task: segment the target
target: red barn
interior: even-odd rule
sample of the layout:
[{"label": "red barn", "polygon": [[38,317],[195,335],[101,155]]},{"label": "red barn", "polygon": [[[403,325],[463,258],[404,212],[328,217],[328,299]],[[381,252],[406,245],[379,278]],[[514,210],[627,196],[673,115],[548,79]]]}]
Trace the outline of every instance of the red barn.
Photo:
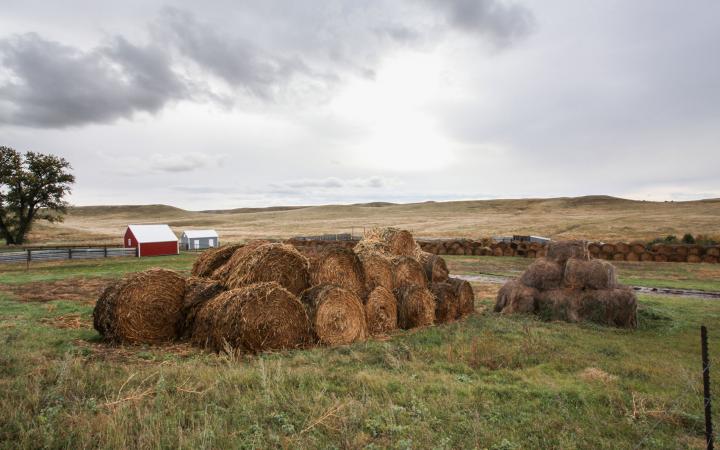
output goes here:
[{"label": "red barn", "polygon": [[168,225],[163,224],[161,225],[129,225],[124,236],[124,247],[129,248],[138,248],[137,257],[148,256],[173,255],[179,254],[178,239]]}]

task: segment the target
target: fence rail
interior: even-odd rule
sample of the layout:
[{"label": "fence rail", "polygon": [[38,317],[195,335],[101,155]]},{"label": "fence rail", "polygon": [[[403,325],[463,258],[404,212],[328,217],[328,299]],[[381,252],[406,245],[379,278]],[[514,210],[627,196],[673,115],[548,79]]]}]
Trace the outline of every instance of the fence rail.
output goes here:
[{"label": "fence rail", "polygon": [[136,256],[136,248],[108,247],[68,247],[66,248],[38,248],[34,249],[30,248],[24,250],[0,252],[0,263],[26,262],[37,261],[49,261],[79,259],[98,259],[110,257],[132,257]]}]

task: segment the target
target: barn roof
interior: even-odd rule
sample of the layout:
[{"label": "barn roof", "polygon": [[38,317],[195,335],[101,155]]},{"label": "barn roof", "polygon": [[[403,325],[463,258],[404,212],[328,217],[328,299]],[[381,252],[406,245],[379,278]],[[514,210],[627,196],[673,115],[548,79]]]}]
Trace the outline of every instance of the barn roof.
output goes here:
[{"label": "barn roof", "polygon": [[167,224],[154,224],[152,225],[128,225],[128,226],[138,243],[161,242],[177,241],[177,237]]},{"label": "barn roof", "polygon": [[219,238],[218,234],[215,230],[209,229],[204,230],[185,230],[183,233],[186,237],[190,239],[205,238]]}]

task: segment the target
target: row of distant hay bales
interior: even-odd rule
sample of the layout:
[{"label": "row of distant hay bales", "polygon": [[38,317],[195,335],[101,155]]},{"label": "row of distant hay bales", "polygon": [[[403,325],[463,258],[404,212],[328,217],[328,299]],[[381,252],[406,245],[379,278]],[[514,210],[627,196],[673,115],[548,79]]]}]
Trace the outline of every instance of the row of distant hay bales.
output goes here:
[{"label": "row of distant hay bales", "polygon": [[[588,248],[592,258],[616,261],[626,261],[710,263],[718,263],[720,259],[720,246],[683,245],[657,244],[649,246],[641,242],[624,242],[612,243],[590,242]],[[533,258],[545,257],[547,253],[547,245],[539,243],[525,242],[492,242],[488,240],[450,239],[448,240],[436,240],[418,241],[419,246],[425,251],[437,255],[469,255],[492,256],[517,256]]]},{"label": "row of distant hay bales", "polygon": [[108,287],[99,298],[94,311],[94,326],[108,341],[152,344],[181,340],[217,351],[243,351],[253,353],[313,346],[346,344],[393,332],[398,328],[407,329],[454,321],[474,312],[474,294],[469,282],[449,277],[447,266],[441,257],[422,251],[409,232],[392,228],[371,230],[352,250],[342,245],[324,246],[321,251],[302,253],[290,244],[258,241],[206,251],[196,261],[189,279],[169,270],[156,269],[129,275]]}]

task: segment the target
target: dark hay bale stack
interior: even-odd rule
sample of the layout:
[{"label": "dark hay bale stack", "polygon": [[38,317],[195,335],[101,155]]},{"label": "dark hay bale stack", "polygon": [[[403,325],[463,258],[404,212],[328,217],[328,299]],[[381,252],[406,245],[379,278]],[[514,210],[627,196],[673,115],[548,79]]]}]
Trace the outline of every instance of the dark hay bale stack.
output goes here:
[{"label": "dark hay bale stack", "polygon": [[601,253],[599,256],[600,259],[607,260],[612,260],[614,255],[609,253],[601,252]]},{"label": "dark hay bale stack", "polygon": [[596,256],[594,255],[599,255],[601,251],[601,247],[600,244],[596,243],[589,243],[588,246],[588,250],[591,255]]},{"label": "dark hay bale stack", "polygon": [[527,255],[528,258],[536,258],[537,253],[536,252],[535,250],[528,250]]},{"label": "dark hay bale stack", "polygon": [[384,287],[378,285],[369,295],[365,303],[365,309],[368,332],[372,335],[382,335],[387,334],[397,329],[397,301],[393,293]]},{"label": "dark hay bale stack", "polygon": [[640,255],[634,252],[631,252],[626,255],[626,260],[629,261],[636,262],[640,260]]},{"label": "dark hay bale stack", "polygon": [[502,256],[510,257],[515,255],[515,250],[509,247],[503,250]]},{"label": "dark hay bale stack", "polygon": [[617,261],[623,261],[626,259],[625,254],[621,253],[617,253],[613,255],[612,260]]},{"label": "dark hay bale stack", "polygon": [[223,265],[231,258],[235,251],[242,247],[242,244],[235,244],[220,247],[215,249],[209,249],[200,254],[194,263],[191,271],[191,275],[199,277],[211,277],[214,272]]},{"label": "dark hay bale stack", "polygon": [[406,285],[393,290],[398,303],[398,326],[403,329],[408,329],[425,326],[432,325],[435,319],[435,300],[433,294],[426,288],[415,285]]},{"label": "dark hay bale stack", "polygon": [[703,252],[703,247],[699,245],[693,245],[688,247],[688,255],[692,255],[701,256]]},{"label": "dark hay bale stack", "polygon": [[503,249],[499,247],[494,247],[492,250],[492,256],[494,256],[498,257],[503,256]]},{"label": "dark hay bale stack", "polygon": [[555,261],[545,258],[539,258],[534,261],[525,271],[520,278],[521,283],[529,287],[544,290],[558,288],[562,282],[563,276],[563,271],[560,265]]},{"label": "dark hay bale stack", "polygon": [[180,334],[183,339],[189,338],[192,333],[196,316],[199,311],[204,305],[208,301],[225,291],[224,287],[219,281],[195,276],[191,276],[186,281],[186,286],[183,299],[182,314],[184,318],[182,329]]},{"label": "dark hay bale stack", "polygon": [[571,240],[569,241],[556,241],[550,242],[547,248],[547,258],[555,261],[562,266],[570,258],[589,259],[590,257],[588,250],[587,242],[579,240]]},{"label": "dark hay bale stack", "polygon": [[677,254],[672,254],[667,256],[667,258],[669,262],[686,262],[686,256]]},{"label": "dark hay bale stack", "polygon": [[117,342],[157,344],[171,341],[177,338],[182,324],[182,311],[185,288],[185,279],[173,271],[162,269],[152,269],[128,275],[107,288],[100,296],[93,312],[93,320],[95,328],[107,340]]},{"label": "dark hay bale stack", "polygon": [[649,261],[654,261],[654,256],[652,253],[648,252],[642,252],[644,253],[640,254],[640,260],[644,262]]},{"label": "dark hay bale stack", "polygon": [[322,252],[319,257],[312,262],[311,267],[311,285],[328,284],[333,284],[352,291],[361,298],[364,298],[366,294],[365,278],[362,263],[354,251],[345,247],[335,246],[328,246]]},{"label": "dark hay bale stack", "polygon": [[314,333],[320,343],[328,345],[342,345],[366,339],[368,334],[365,309],[360,299],[353,292],[334,285],[318,285],[306,290],[302,295],[301,300],[306,307]]},{"label": "dark hay bale stack", "polygon": [[629,288],[618,288],[616,289],[593,290],[585,291],[580,299],[576,299],[572,304],[573,314],[579,321],[589,321],[605,325],[626,328],[637,328],[637,300],[634,292]]},{"label": "dark hay bale stack", "polygon": [[705,251],[706,256],[712,256],[716,257],[720,256],[720,247],[707,247]]},{"label": "dark hay bale stack", "polygon": [[698,263],[702,262],[702,258],[700,256],[696,255],[688,255],[687,260],[688,263]]},{"label": "dark hay bale stack", "polygon": [[673,253],[679,255],[683,256],[687,256],[688,254],[688,247],[684,245],[676,245],[672,247],[673,249]]},{"label": "dark hay bale stack", "polygon": [[246,256],[260,246],[271,243],[270,241],[264,240],[253,240],[239,246],[233,253],[226,262],[214,271],[211,278],[218,280],[225,283],[232,272]]},{"label": "dark hay bale stack", "polygon": [[366,247],[371,250],[384,252],[391,255],[402,256],[411,256],[415,253],[416,245],[415,240],[410,232],[391,227],[384,228],[375,228],[365,233],[362,240],[358,243],[359,249],[366,250]]},{"label": "dark hay bale stack", "polygon": [[386,257],[382,253],[366,251],[358,254],[358,257],[361,263],[368,293],[377,287],[381,286],[389,290],[393,290],[393,279],[392,262]]},{"label": "dark hay bale stack", "polygon": [[194,345],[211,348],[216,351],[221,351],[227,348],[238,349],[253,353],[306,347],[310,342],[310,324],[304,308],[296,296],[275,282],[253,284],[225,292],[206,303],[197,315],[191,339]]},{"label": "dark hay bale stack", "polygon": [[475,298],[473,288],[468,281],[456,278],[448,278],[447,282],[454,288],[458,304],[457,311],[457,318],[461,318],[471,314],[475,311]]},{"label": "dark hay bale stack", "polygon": [[261,282],[276,282],[295,295],[302,293],[309,285],[310,281],[308,260],[293,247],[286,244],[273,243],[261,245],[243,257],[229,275],[225,284],[229,289],[233,289]]},{"label": "dark hay bale stack", "polygon": [[523,313],[533,313],[536,309],[536,300],[539,295],[538,290],[524,285],[517,280],[510,280],[504,284],[498,292],[494,309],[495,312],[500,312],[504,314]]},{"label": "dark hay bale stack", "polygon": [[397,256],[392,259],[393,285],[396,288],[408,285],[414,285],[422,287],[426,287],[428,283],[424,270],[421,264],[413,258],[405,256]]},{"label": "dark hay bale stack", "polygon": [[720,259],[716,256],[710,255],[708,254],[702,258],[702,262],[705,263],[709,263],[713,264],[718,263],[718,259]]},{"label": "dark hay bale stack", "polygon": [[431,283],[439,283],[447,280],[449,273],[446,262],[442,257],[422,251],[416,252],[416,258],[423,268],[428,281]]},{"label": "dark hay bale stack", "polygon": [[435,323],[446,323],[455,320],[459,315],[458,306],[459,308],[459,302],[455,292],[454,286],[449,283],[443,282],[433,283],[430,288],[435,300]]},{"label": "dark hay bale stack", "polygon": [[667,256],[663,254],[655,254],[654,257],[654,261],[657,262],[667,262],[668,260]]},{"label": "dark hay bale stack", "polygon": [[595,259],[591,260],[582,260],[571,258],[566,263],[564,274],[564,283],[565,287],[577,289],[611,289],[617,287],[617,277],[615,267],[611,264],[605,261]]},{"label": "dark hay bale stack", "polygon": [[655,254],[668,255],[672,253],[672,248],[670,245],[662,244],[655,244],[652,246],[652,250]]}]

